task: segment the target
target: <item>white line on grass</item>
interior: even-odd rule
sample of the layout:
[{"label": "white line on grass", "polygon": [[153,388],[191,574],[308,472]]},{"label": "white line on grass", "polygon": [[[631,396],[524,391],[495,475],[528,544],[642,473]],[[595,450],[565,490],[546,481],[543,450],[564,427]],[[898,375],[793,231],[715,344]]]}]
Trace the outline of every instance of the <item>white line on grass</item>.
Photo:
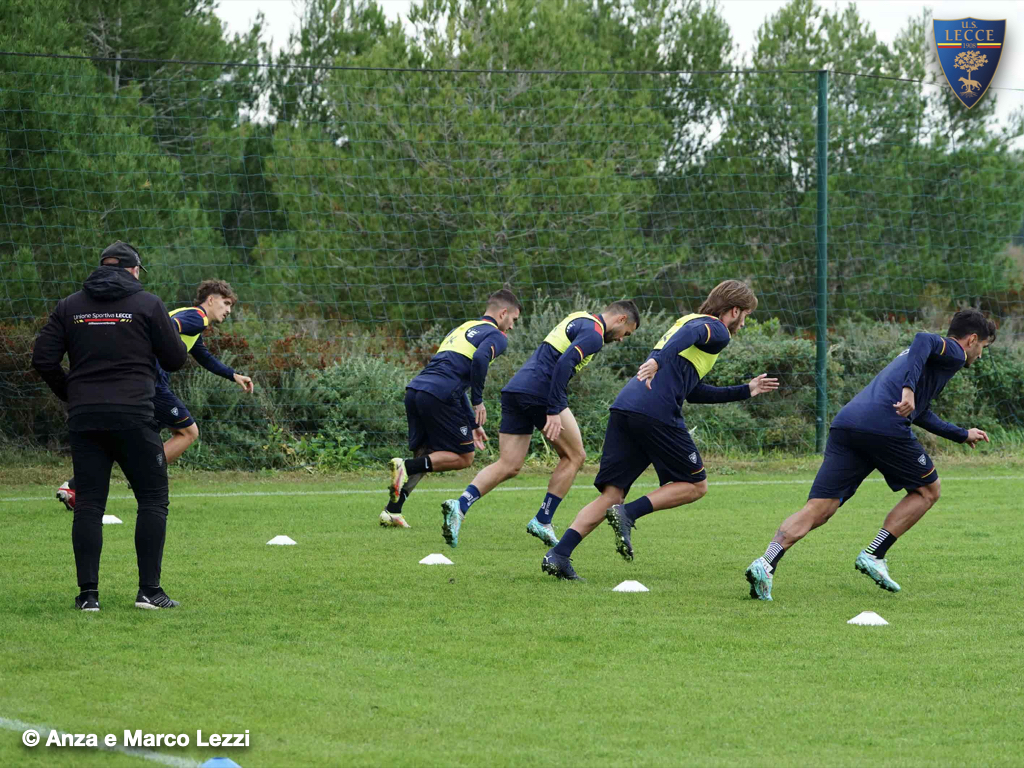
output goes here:
[{"label": "white line on grass", "polygon": [[[174,768],[197,768],[200,764],[193,760],[139,748],[118,746],[112,747],[106,747],[102,742],[97,749],[116,752],[162,764]],[[54,731],[60,735],[69,735],[62,731],[47,726],[30,724],[17,720],[0,717],[0,728],[23,732],[29,729],[37,731],[40,736],[39,749],[45,749],[44,745],[50,733]]]},{"label": "white line on grass", "polygon": [[[349,489],[332,490],[304,491],[255,491],[178,493],[170,494],[170,499],[197,498],[320,496],[332,495],[344,496],[349,495],[377,494],[383,496],[387,490]],[[809,485],[814,478],[802,479],[746,481],[709,481],[709,486],[758,486],[781,485]],[[1024,476],[978,476],[976,477],[940,477],[946,481],[1023,481]],[[533,492],[546,490],[548,486],[528,486],[524,487],[497,487],[491,492]],[[417,490],[417,497],[430,493],[461,493],[465,488],[433,488],[428,486]],[[44,501],[53,497],[43,496],[0,498],[0,503],[7,502]],[[132,500],[135,496],[128,495],[108,496],[109,500]],[[649,488],[658,487],[654,483],[634,484],[633,488]],[[592,488],[591,484],[572,486],[572,490]],[[863,482],[883,482],[883,478],[869,478]]]}]

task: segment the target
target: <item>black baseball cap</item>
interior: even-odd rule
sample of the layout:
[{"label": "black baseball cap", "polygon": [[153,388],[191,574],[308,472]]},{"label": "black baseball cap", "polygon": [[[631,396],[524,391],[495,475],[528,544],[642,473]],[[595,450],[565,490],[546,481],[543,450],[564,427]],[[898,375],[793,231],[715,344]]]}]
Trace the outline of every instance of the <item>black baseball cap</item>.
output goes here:
[{"label": "black baseball cap", "polygon": [[111,258],[118,258],[118,266],[125,268],[140,267],[143,271],[147,271],[142,265],[140,256],[137,250],[131,244],[118,240],[102,251],[100,264],[102,265],[104,260]]}]

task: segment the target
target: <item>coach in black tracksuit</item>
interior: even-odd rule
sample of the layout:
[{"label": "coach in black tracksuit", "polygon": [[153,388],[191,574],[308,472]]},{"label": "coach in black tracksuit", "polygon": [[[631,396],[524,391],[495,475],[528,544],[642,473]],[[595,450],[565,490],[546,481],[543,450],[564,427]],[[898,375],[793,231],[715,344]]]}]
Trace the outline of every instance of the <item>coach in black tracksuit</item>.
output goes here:
[{"label": "coach in black tracksuit", "polygon": [[[168,507],[168,482],[163,447],[155,421],[152,401],[157,373],[156,360],[167,372],[182,368],[188,353],[161,299],[143,290],[138,278],[142,262],[136,249],[118,240],[102,252],[99,267],[85,281],[81,290],[60,301],[34,343],[32,365],[60,400],[67,401],[71,451],[77,484],[72,536],[80,593],[75,604],[79,610],[98,611],[98,573],[102,542],[102,524],[113,461],[119,463],[139,503],[135,539],[139,573],[138,608],[170,608],[178,605],[159,586]],[[60,364],[66,352],[70,361],[67,374]]]}]

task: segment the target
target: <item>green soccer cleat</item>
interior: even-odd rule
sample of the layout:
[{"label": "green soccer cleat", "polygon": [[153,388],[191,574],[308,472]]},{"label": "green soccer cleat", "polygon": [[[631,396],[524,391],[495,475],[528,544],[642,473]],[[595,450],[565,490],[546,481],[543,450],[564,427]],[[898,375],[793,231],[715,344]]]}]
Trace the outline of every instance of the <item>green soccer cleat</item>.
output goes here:
[{"label": "green soccer cleat", "polygon": [[458,535],[464,516],[460,509],[458,500],[453,499],[442,502],[442,533],[445,540],[453,549],[458,546]]},{"label": "green soccer cleat", "polygon": [[885,559],[880,559],[862,550],[856,559],[855,564],[856,570],[869,576],[880,588],[892,592],[899,592],[901,588],[889,575]]},{"label": "green soccer cleat", "polygon": [[558,545],[559,540],[551,524],[542,524],[535,517],[529,521],[526,528],[527,532],[544,542],[550,548]]},{"label": "green soccer cleat", "polygon": [[747,580],[750,584],[750,597],[754,599],[772,601],[771,590],[772,588],[773,576],[769,571],[767,563],[762,556],[756,560],[746,569],[745,574]]},{"label": "green soccer cleat", "polygon": [[402,489],[408,478],[407,472],[405,468],[404,460],[398,457],[390,459],[391,475],[391,480],[388,488],[391,502],[395,504],[398,500]]}]

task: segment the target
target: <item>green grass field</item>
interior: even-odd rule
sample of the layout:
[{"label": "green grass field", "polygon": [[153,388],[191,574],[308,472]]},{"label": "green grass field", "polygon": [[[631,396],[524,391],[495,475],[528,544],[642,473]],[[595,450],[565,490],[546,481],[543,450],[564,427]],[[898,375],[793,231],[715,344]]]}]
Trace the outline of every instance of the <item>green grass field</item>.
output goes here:
[{"label": "green grass field", "polygon": [[[709,495],[691,507],[647,516],[634,536],[638,559],[627,565],[614,552],[610,530],[603,526],[578,549],[574,562],[587,584],[557,582],[539,571],[544,547],[523,530],[542,498],[545,475],[520,476],[513,491],[496,492],[473,507],[454,551],[441,540],[439,503],[469,475],[427,478],[405,508],[412,531],[379,529],[383,480],[310,479],[306,482],[174,477],[163,584],[183,608],[164,612],[137,611],[133,502],[118,497],[107,508],[126,524],[105,527],[100,614],[77,614],[69,516],[51,496],[51,485],[3,485],[0,500],[0,643],[0,719],[43,724],[68,732],[121,734],[125,729],[156,733],[251,732],[249,749],[160,749],[161,754],[196,762],[227,754],[242,766],[675,766],[679,765],[1016,766],[1024,752],[1024,642],[1022,474],[1018,469],[941,463],[944,498],[888,555],[902,594],[885,594],[852,568],[856,553],[869,543],[896,497],[877,479],[781,562],[772,604],[750,601],[742,571],[764,548],[782,518],[802,505],[813,470],[712,475]],[[140,766],[146,760],[120,753],[22,746],[20,732],[0,729],[0,766]],[[582,476],[554,520],[560,532],[593,493]],[[875,610],[891,623],[886,627],[850,627],[845,621],[863,610]],[[647,594],[613,593],[615,583],[637,578],[651,589]],[[417,560],[435,551],[449,554],[455,566],[422,566]],[[278,533],[295,538],[296,547],[265,546]]]}]

